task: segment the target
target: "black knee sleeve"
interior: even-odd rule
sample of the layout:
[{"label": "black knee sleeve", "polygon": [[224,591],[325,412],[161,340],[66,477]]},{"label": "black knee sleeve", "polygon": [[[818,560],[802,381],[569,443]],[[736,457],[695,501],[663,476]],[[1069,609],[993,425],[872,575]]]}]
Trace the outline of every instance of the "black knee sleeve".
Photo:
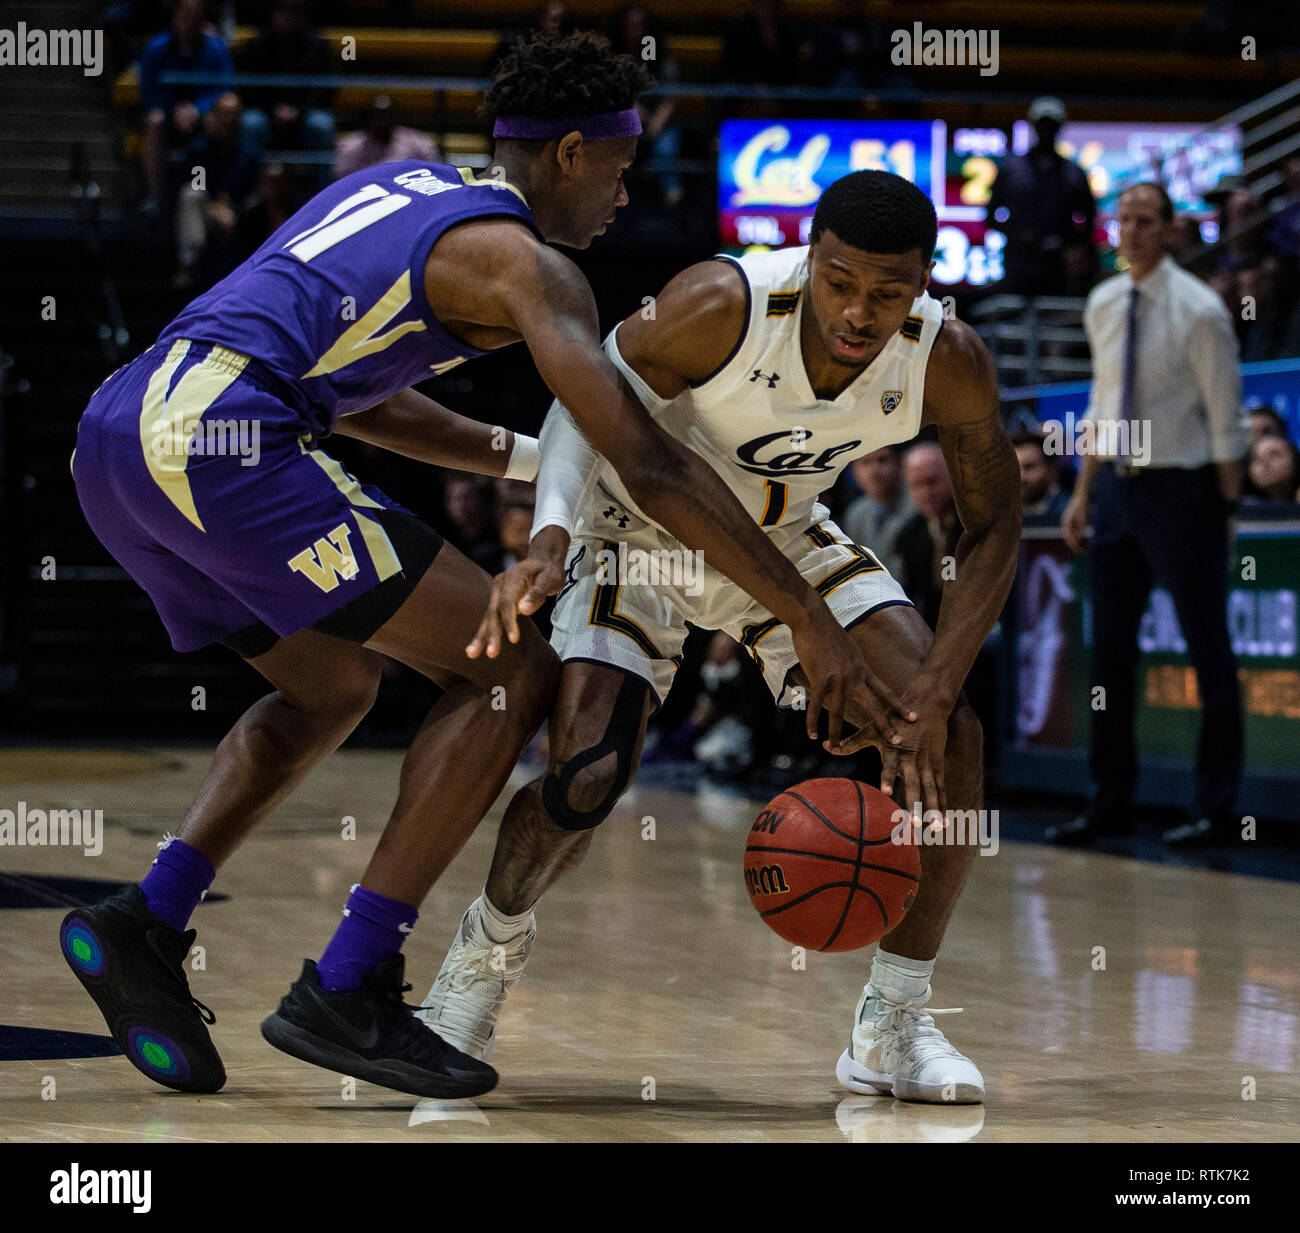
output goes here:
[{"label": "black knee sleeve", "polygon": [[[542,804],[549,818],[565,831],[581,831],[595,828],[607,817],[630,782],[632,757],[639,732],[645,696],[650,687],[643,679],[627,673],[618,692],[605,733],[596,745],[575,755],[560,766],[558,772],[549,772],[542,782]],[[580,811],[569,805],[569,793],[576,777],[587,767],[612,753],[616,755],[616,769],[610,789],[603,800],[591,809]]]}]

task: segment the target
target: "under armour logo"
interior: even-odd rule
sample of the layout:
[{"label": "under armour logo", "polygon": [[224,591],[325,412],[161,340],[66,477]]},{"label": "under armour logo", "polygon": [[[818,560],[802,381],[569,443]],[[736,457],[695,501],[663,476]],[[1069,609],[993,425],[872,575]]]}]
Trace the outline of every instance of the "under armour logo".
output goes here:
[{"label": "under armour logo", "polygon": [[613,519],[618,522],[620,529],[624,528],[628,525],[629,517],[620,511],[612,505],[604,511],[602,516],[608,519]]},{"label": "under armour logo", "polygon": [[763,374],[760,369],[755,369],[750,379],[751,383],[755,382],[761,378],[767,381],[769,389],[773,389],[780,378],[780,374],[774,371],[772,375]]}]

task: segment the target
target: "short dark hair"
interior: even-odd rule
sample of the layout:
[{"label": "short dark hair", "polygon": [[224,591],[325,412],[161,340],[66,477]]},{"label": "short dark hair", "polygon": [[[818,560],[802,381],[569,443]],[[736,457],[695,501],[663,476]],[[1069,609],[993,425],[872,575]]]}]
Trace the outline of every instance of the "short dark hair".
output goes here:
[{"label": "short dark hair", "polygon": [[1247,416],[1262,415],[1270,418],[1277,429],[1277,435],[1287,437],[1287,427],[1285,419],[1273,406],[1260,405],[1247,408]]},{"label": "short dark hair", "polygon": [[1023,445],[1033,445],[1046,455],[1046,440],[1045,433],[1041,431],[1034,431],[1030,429],[1023,429],[1011,435],[1010,439],[1014,448]]},{"label": "short dark hair", "polygon": [[1162,221],[1167,223],[1172,221],[1174,216],[1174,210],[1172,201],[1167,191],[1161,184],[1151,181],[1143,181],[1127,187],[1120,192],[1119,197],[1141,188],[1151,189],[1159,199],[1159,215]]},{"label": "short dark hair", "polygon": [[496,69],[482,109],[489,122],[500,116],[519,116],[543,119],[552,117],[583,116],[629,109],[652,82],[644,64],[626,55],[614,53],[607,39],[586,31],[556,37],[536,33],[516,41]]},{"label": "short dark hair", "polygon": [[844,243],[867,252],[886,254],[900,254],[915,249],[920,251],[925,262],[929,262],[937,244],[937,220],[934,206],[924,192],[900,176],[880,170],[861,170],[838,179],[827,188],[818,202],[811,225],[810,240],[815,245],[824,231],[831,231]]}]

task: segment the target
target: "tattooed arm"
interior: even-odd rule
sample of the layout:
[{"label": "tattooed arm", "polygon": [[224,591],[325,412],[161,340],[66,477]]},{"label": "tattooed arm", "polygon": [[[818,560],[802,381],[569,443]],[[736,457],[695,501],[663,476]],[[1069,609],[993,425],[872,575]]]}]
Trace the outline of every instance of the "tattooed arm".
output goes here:
[{"label": "tattooed arm", "polygon": [[980,649],[1002,611],[1017,568],[1022,509],[1018,460],[999,421],[996,373],[989,354],[971,327],[959,321],[948,321],[936,341],[926,371],[924,424],[935,424],[948,469],[963,533],[957,544],[955,578],[945,585],[935,637],[920,674],[939,697],[954,701]]}]

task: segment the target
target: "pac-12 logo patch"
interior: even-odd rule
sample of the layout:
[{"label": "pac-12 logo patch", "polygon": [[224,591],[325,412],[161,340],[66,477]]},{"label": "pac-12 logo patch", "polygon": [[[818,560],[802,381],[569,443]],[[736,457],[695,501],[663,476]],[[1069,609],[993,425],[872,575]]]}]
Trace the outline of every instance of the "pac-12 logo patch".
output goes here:
[{"label": "pac-12 logo patch", "polygon": [[900,405],[903,398],[903,392],[899,390],[889,390],[882,393],[880,406],[883,413],[887,415],[891,413]]}]

